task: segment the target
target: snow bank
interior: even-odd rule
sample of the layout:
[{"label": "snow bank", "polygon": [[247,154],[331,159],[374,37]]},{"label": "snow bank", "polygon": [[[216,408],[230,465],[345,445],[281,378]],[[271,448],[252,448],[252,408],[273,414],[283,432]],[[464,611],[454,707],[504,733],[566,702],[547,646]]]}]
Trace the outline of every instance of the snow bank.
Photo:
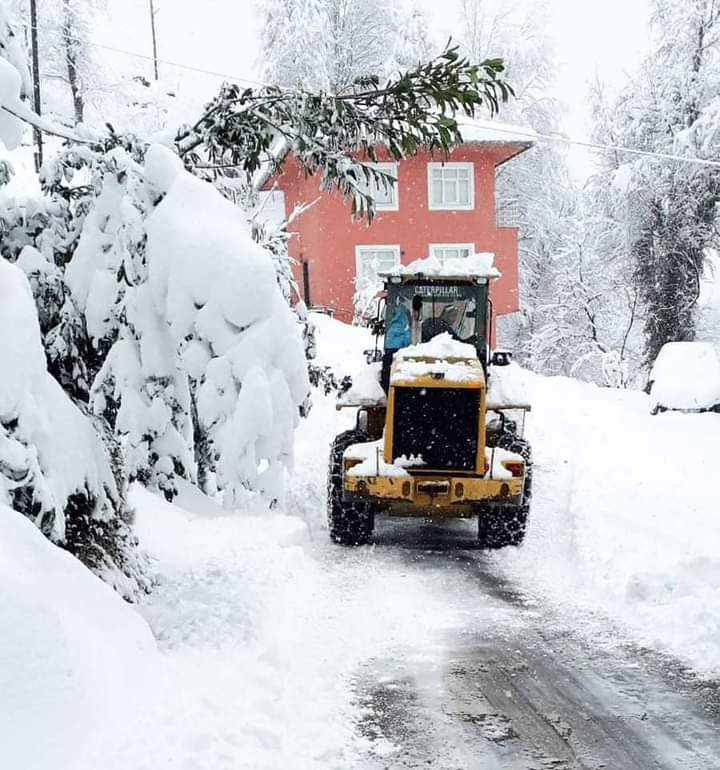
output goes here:
[{"label": "snow bank", "polygon": [[63,539],[65,532],[64,510],[69,497],[76,492],[88,492],[98,500],[98,516],[117,492],[106,450],[89,421],[71,401],[47,371],[35,305],[27,278],[19,268],[0,258],[0,499],[8,502],[14,490],[29,487],[39,510],[35,516],[36,523],[58,539]]},{"label": "snow bank", "polygon": [[711,408],[720,403],[720,358],[710,343],[696,342],[671,342],[663,346],[652,368],[649,379],[652,384],[650,395],[651,408],[662,406],[675,409],[697,410]]},{"label": "snow bank", "polygon": [[528,592],[544,594],[575,623],[580,612],[587,618],[598,611],[612,618],[633,640],[675,654],[703,673],[720,675],[720,592],[717,585],[720,572],[720,521],[713,489],[720,438],[720,415],[671,412],[650,416],[645,393],[602,388],[564,378],[545,378],[525,372],[526,384],[534,411],[527,418],[526,433],[532,444],[534,457],[534,495],[527,540],[521,549],[507,549],[495,557]]},{"label": "snow bank", "polygon": [[[325,542],[327,537],[326,524],[325,477],[331,444],[336,434],[355,426],[356,416],[354,409],[336,410],[337,397],[334,392],[327,394],[320,388],[314,388],[312,394],[313,406],[309,418],[301,420],[295,435],[296,462],[286,501],[286,511],[302,518],[308,526],[311,537]],[[310,313],[311,318],[316,330],[316,365],[330,367],[338,379],[348,375],[353,376],[365,358],[363,351],[374,347],[374,339],[369,329],[343,323],[320,313]]]},{"label": "snow bank", "polygon": [[4,767],[43,770],[52,767],[80,768],[78,756],[92,736],[121,720],[123,711],[136,709],[142,700],[140,693],[156,655],[153,637],[144,620],[109,588],[69,554],[51,544],[21,515],[0,503],[0,694],[0,748]]},{"label": "snow bank", "polygon": [[494,265],[494,253],[478,253],[464,258],[440,260],[433,256],[416,260],[406,265],[398,265],[388,272],[387,275],[408,276],[418,275],[442,277],[447,276],[461,276],[475,279],[480,278],[492,279],[500,277],[500,273]]},{"label": "snow bank", "polygon": [[94,746],[85,765],[72,770],[135,770],[141,768],[224,768],[228,770],[298,768],[313,770],[345,766],[343,749],[352,739],[352,726],[344,709],[349,700],[348,671],[356,659],[350,645],[328,647],[327,640],[338,636],[327,630],[326,577],[322,567],[301,546],[307,542],[307,529],[298,519],[270,512],[264,507],[247,510],[244,516],[233,515],[181,485],[179,498],[183,508],[135,486],[130,499],[138,512],[137,525],[139,536],[156,559],[160,583],[141,609],[158,638],[161,656],[155,685],[135,713],[130,713]]},{"label": "snow bank", "polygon": [[489,119],[459,117],[458,123],[464,142],[498,144],[511,143],[532,143],[538,140],[538,135],[532,128],[513,125]]}]

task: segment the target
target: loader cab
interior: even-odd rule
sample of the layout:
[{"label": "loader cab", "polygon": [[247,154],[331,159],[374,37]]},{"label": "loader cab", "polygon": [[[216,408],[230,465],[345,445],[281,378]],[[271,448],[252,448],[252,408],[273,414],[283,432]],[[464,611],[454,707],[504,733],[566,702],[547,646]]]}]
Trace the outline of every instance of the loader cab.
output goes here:
[{"label": "loader cab", "polygon": [[384,332],[382,383],[387,392],[390,368],[395,351],[402,348],[429,341],[438,334],[447,333],[455,339],[475,347],[479,361],[485,368],[488,358],[491,317],[488,280],[483,278],[453,277],[398,276],[393,275],[386,278],[384,307],[380,309],[381,315],[378,331]]}]

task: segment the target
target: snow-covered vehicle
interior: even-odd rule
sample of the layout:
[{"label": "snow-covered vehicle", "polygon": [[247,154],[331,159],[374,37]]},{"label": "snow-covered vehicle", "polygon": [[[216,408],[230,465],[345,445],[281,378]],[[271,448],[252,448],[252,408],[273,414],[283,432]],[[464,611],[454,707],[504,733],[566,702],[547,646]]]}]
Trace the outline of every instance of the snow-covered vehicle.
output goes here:
[{"label": "snow-covered vehicle", "polygon": [[652,414],[668,410],[689,412],[712,411],[720,411],[720,359],[712,344],[705,342],[669,342],[662,347],[651,370],[649,381],[650,406]]},{"label": "snow-covered vehicle", "polygon": [[328,479],[328,516],[331,539],[350,546],[367,542],[372,533],[376,514],[425,517],[478,517],[480,542],[490,548],[521,543],[530,507],[532,463],[530,446],[517,430],[517,421],[510,418],[508,410],[529,410],[526,399],[515,397],[510,387],[487,387],[507,369],[508,353],[490,356],[492,317],[488,283],[499,274],[492,265],[492,255],[478,255],[440,265],[435,259],[421,260],[384,275],[386,296],[377,321],[378,337],[374,360],[341,398],[337,408],[357,407],[356,427],[337,436],[332,447]]}]

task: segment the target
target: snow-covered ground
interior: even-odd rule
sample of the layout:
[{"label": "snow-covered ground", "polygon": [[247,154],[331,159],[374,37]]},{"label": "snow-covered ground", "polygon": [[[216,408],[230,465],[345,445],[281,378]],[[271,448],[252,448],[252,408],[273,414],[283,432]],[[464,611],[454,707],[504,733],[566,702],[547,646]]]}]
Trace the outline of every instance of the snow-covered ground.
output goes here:
[{"label": "snow-covered ground", "polygon": [[534,506],[525,546],[515,551],[509,549],[497,555],[497,561],[529,589],[545,595],[570,613],[578,609],[606,614],[637,641],[677,655],[704,674],[720,675],[720,520],[715,475],[720,437],[720,415],[667,413],[651,417],[645,393],[605,389],[564,378],[545,378],[527,375],[527,384],[534,410],[528,421],[528,433],[534,447],[536,476]]},{"label": "snow-covered ground", "polygon": [[[344,549],[329,544],[324,523],[324,489],[328,447],[333,435],[353,423],[352,409],[337,413],[333,397],[316,393],[314,410],[298,431],[296,468],[282,514],[260,509],[228,513],[187,486],[174,506],[137,487],[133,492],[139,538],[153,559],[158,581],[153,593],[136,609],[127,605],[67,555],[50,546],[34,527],[7,509],[0,509],[1,628],[0,733],[3,767],[47,770],[49,759],[67,770],[158,770],[162,768],[237,770],[391,767],[392,745],[373,741],[377,764],[367,765],[367,714],[357,685],[372,661],[416,660],[432,669],[444,634],[496,625],[508,631],[521,620],[516,611],[499,605],[488,586],[499,576],[531,600],[534,623],[553,622],[581,634],[632,641],[677,655],[704,675],[720,675],[720,536],[713,472],[720,437],[720,415],[649,414],[645,394],[602,389],[570,380],[526,375],[526,386],[534,409],[527,422],[537,461],[534,506],[525,546],[488,555],[472,549],[472,523],[430,525],[401,519],[371,547]],[[371,342],[368,332],[317,316],[319,361],[341,376],[358,369]],[[460,551],[433,552],[433,538],[444,530],[461,533]]]}]

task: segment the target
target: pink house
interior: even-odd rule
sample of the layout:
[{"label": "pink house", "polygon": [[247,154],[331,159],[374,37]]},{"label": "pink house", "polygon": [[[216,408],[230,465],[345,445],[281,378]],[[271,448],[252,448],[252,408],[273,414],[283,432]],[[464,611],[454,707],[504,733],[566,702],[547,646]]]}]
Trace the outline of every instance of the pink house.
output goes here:
[{"label": "pink house", "polygon": [[506,314],[518,310],[518,233],[515,227],[498,226],[496,219],[495,188],[496,169],[529,148],[533,144],[534,132],[489,121],[472,121],[461,124],[464,141],[444,160],[424,152],[398,162],[387,161],[379,152],[379,168],[396,178],[394,185],[374,190],[378,211],[371,225],[364,219],[352,219],[350,203],[337,192],[320,192],[318,177],[306,177],[297,161],[290,155],[281,170],[265,183],[264,189],[269,192],[280,216],[287,216],[297,205],[318,200],[293,222],[291,229],[296,235],[289,242],[290,255],[297,261],[297,279],[308,305],[323,306],[332,310],[339,319],[349,321],[353,316],[356,291],[377,284],[377,273],[399,263],[408,263],[420,257],[435,256],[441,260],[481,252],[492,252],[502,276],[492,287],[492,298],[496,314]]}]

